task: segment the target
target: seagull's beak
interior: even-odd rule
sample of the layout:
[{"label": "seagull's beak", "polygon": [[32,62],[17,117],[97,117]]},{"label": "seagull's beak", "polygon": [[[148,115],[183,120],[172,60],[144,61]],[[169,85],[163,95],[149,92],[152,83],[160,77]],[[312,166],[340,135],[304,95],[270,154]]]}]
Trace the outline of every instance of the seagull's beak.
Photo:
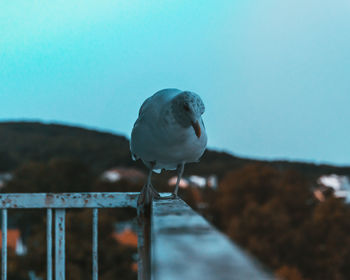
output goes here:
[{"label": "seagull's beak", "polygon": [[201,134],[201,129],[198,121],[194,122],[192,122],[192,126],[194,130],[197,137],[200,138]]}]

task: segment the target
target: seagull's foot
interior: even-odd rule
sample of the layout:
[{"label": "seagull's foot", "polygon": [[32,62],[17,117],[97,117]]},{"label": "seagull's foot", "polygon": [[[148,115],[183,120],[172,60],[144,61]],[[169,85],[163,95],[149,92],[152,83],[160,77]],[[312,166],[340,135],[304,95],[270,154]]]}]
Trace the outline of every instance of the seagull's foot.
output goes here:
[{"label": "seagull's foot", "polygon": [[155,199],[159,199],[161,196],[160,195],[153,186],[154,185],[150,184],[150,190],[152,194],[152,197]]},{"label": "seagull's foot", "polygon": [[138,207],[146,204],[146,202],[149,198],[147,185],[144,185],[138,197],[137,204]]},{"label": "seagull's foot", "polygon": [[165,200],[172,199],[177,199],[180,197],[175,193],[173,193],[169,196],[165,196],[161,198]]},{"label": "seagull's foot", "polygon": [[147,185],[147,184],[143,186],[143,187],[138,198],[137,204],[138,206],[143,205],[150,204],[153,199],[159,199],[160,197],[159,193],[156,191],[152,185]]}]

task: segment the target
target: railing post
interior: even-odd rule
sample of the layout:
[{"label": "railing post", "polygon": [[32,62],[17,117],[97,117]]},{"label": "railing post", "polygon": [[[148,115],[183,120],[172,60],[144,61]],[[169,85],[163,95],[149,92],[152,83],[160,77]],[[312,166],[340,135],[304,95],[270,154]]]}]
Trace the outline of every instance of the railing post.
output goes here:
[{"label": "railing post", "polygon": [[2,209],[2,270],[1,275],[2,275],[1,279],[4,280],[8,279],[7,278],[7,209]]},{"label": "railing post", "polygon": [[92,240],[92,279],[94,280],[98,280],[98,209],[96,208],[93,209],[92,227],[92,231],[93,235]]},{"label": "railing post", "polygon": [[153,196],[149,189],[144,187],[141,192],[137,203],[138,227],[138,280],[151,280],[151,213]]},{"label": "railing post", "polygon": [[46,231],[47,237],[47,280],[52,280],[52,210],[53,209],[49,208],[47,210],[47,227]]},{"label": "railing post", "polygon": [[65,209],[56,209],[55,212],[55,280],[65,280]]}]

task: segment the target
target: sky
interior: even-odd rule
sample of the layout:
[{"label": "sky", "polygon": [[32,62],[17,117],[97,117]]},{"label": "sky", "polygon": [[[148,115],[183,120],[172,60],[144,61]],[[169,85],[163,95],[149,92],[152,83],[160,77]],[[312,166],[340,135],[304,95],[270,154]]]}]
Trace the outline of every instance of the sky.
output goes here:
[{"label": "sky", "polygon": [[263,159],[283,159],[342,165],[350,165],[350,135],[349,131],[350,113],[350,1],[346,0],[250,0],[193,0],[189,1],[177,0],[104,0],[36,1],[15,0],[0,2],[0,121],[13,120],[35,120],[76,125],[129,136],[140,106],[146,98],[162,88],[175,88],[194,91],[201,96],[206,106],[206,111],[203,117],[208,133],[208,147],[230,152],[238,156]]}]

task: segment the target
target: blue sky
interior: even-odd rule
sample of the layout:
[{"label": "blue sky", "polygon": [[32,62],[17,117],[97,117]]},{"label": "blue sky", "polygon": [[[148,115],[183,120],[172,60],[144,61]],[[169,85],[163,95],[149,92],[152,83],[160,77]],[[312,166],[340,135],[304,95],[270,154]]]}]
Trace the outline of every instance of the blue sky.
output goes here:
[{"label": "blue sky", "polygon": [[192,90],[202,96],[207,108],[204,118],[209,136],[209,147],[225,150],[240,156],[259,158],[301,160],[350,165],[349,131],[350,113],[350,2],[346,0],[270,0],[234,1],[230,0],[154,1],[129,0],[99,1],[21,1],[15,0],[0,2],[0,120],[36,120],[62,122],[110,131],[128,136],[143,100],[160,89],[170,87]]}]

